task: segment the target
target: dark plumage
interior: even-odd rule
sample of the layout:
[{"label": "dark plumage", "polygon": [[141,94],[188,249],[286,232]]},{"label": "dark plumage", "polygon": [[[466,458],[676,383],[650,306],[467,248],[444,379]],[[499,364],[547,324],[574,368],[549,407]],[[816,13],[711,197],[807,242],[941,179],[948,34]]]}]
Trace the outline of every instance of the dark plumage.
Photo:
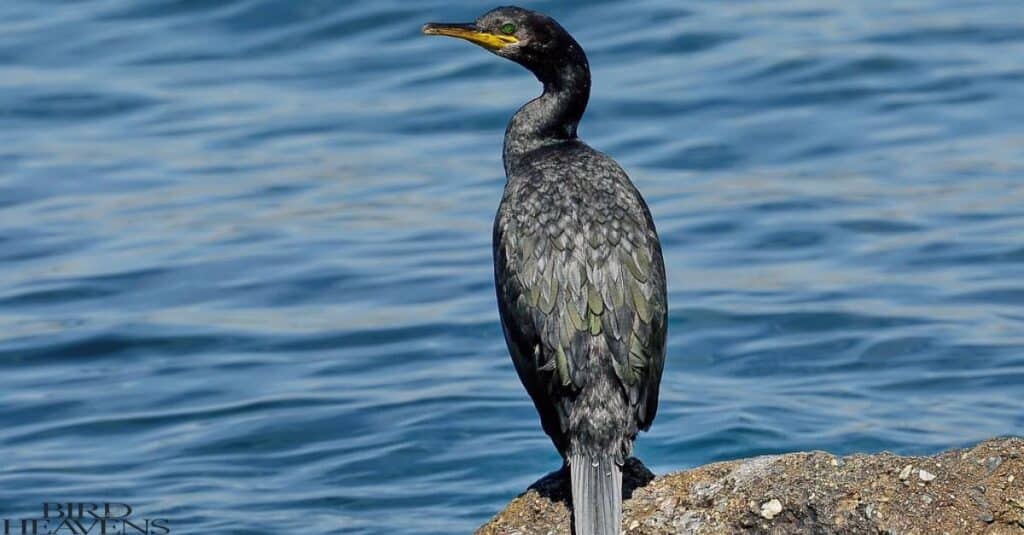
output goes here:
[{"label": "dark plumage", "polygon": [[666,283],[661,248],[649,210],[627,175],[615,161],[577,138],[577,127],[589,99],[591,72],[581,46],[552,18],[520,8],[504,7],[490,11],[471,24],[427,24],[423,33],[461,37],[530,69],[543,85],[543,94],[520,108],[506,128],[503,156],[507,182],[494,227],[494,259],[498,303],[506,340],[520,379],[533,400],[546,433],[570,466],[576,531],[580,535],[619,534],[621,518],[621,465],[630,453],[638,430],[648,430],[655,416],[664,361],[667,319]]}]

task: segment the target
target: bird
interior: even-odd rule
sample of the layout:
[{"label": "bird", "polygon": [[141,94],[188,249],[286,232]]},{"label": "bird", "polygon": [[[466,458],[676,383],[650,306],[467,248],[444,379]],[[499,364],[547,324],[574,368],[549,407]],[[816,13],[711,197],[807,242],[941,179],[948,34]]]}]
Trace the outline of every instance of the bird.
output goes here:
[{"label": "bird", "polygon": [[493,227],[493,259],[498,308],[506,343],[517,374],[539,413],[541,424],[568,467],[571,484],[572,522],[577,535],[619,535],[622,521],[622,469],[639,431],[649,429],[655,417],[664,365],[668,315],[665,266],[661,247],[649,206],[618,162],[579,139],[577,130],[590,98],[591,78],[588,60],[580,44],[552,17],[509,5],[489,11],[470,23],[428,23],[421,28],[424,34],[460,38],[525,67],[536,76],[544,91],[521,107],[510,120],[503,140],[503,164],[507,180]]}]

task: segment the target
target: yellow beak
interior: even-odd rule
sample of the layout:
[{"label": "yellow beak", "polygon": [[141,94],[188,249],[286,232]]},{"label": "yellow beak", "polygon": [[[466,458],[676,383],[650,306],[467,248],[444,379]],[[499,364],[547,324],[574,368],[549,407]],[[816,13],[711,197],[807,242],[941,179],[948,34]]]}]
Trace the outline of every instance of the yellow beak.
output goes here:
[{"label": "yellow beak", "polygon": [[519,40],[514,36],[495,34],[479,30],[474,24],[454,24],[428,23],[422,27],[422,32],[427,35],[438,35],[454,37],[466,40],[493,51],[499,50],[507,46],[518,42]]}]

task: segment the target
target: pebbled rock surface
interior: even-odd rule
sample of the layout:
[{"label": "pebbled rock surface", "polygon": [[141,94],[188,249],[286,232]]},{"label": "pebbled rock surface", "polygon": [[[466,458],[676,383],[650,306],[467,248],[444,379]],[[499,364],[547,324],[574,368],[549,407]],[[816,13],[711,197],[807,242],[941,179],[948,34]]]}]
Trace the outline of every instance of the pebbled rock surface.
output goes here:
[{"label": "pebbled rock surface", "polygon": [[[1003,438],[986,441],[968,449],[947,451],[930,457],[903,457],[888,453],[839,457],[823,452],[795,453],[716,463],[655,478],[638,460],[630,459],[625,468],[624,534],[904,534],[908,535],[947,534],[1024,535],[1024,438]],[[542,478],[479,530],[478,534],[556,535],[570,533],[568,474],[561,470]]]}]

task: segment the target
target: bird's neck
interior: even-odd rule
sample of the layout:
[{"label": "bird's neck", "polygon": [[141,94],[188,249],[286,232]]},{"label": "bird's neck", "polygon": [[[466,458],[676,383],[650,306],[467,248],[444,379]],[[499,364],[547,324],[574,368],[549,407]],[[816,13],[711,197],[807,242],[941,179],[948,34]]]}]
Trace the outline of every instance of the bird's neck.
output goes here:
[{"label": "bird's neck", "polygon": [[506,173],[510,175],[510,171],[523,156],[544,145],[576,138],[578,124],[584,113],[589,99],[591,81],[588,64],[581,51],[581,57],[536,73],[544,88],[543,93],[520,108],[510,121],[505,134],[503,157]]}]

